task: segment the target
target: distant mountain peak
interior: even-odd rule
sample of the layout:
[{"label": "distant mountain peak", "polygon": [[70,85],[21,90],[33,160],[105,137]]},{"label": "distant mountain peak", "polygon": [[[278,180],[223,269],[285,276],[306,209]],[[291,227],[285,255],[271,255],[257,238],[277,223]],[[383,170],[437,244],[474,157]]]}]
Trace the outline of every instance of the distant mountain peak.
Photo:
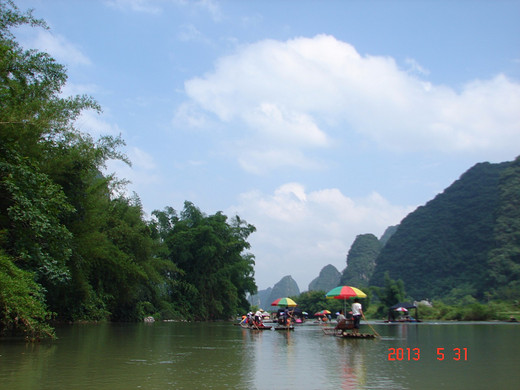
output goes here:
[{"label": "distant mountain peak", "polygon": [[326,292],[337,286],[338,286],[341,275],[337,268],[330,264],[322,268],[318,277],[316,278],[309,284],[308,289],[310,291],[324,291]]}]

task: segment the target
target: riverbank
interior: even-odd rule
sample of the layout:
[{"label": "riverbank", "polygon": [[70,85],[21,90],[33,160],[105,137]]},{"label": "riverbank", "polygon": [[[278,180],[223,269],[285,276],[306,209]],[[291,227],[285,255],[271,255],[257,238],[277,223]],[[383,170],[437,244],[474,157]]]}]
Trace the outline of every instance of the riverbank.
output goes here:
[{"label": "riverbank", "polygon": [[[419,320],[461,321],[509,321],[512,319],[520,319],[520,307],[518,302],[514,302],[492,301],[485,304],[472,300],[467,299],[459,304],[447,304],[439,300],[434,300],[431,306],[420,304],[417,307]],[[382,318],[386,319],[387,313],[376,306],[371,306],[365,313],[367,320],[377,320]]]}]

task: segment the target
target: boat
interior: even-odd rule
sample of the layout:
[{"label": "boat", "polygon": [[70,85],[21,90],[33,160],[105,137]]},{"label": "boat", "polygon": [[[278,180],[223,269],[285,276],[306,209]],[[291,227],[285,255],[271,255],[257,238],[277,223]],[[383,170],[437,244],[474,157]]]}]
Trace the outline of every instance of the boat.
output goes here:
[{"label": "boat", "polygon": [[373,334],[361,333],[355,333],[345,332],[340,333],[342,334],[336,335],[336,337],[352,339],[374,339],[377,337]]},{"label": "boat", "polygon": [[342,338],[355,339],[375,339],[377,335],[366,333],[358,333],[348,332],[347,330],[337,329],[329,327],[322,329],[324,333],[324,334]]},{"label": "boat", "polygon": [[418,320],[413,318],[408,318],[410,319],[405,318],[405,319],[387,320],[382,321],[385,323],[415,323],[422,322],[422,320]]},{"label": "boat", "polygon": [[[409,302],[399,302],[389,308],[388,314],[388,318],[383,322],[388,323],[408,323],[423,322],[419,318],[418,314],[418,310],[417,306],[413,303]],[[410,315],[410,309],[415,309],[415,318]]]},{"label": "boat", "polygon": [[252,330],[268,330],[272,329],[272,326],[266,326],[262,324],[256,325],[250,325],[252,326],[245,324],[239,324],[242,328]]}]

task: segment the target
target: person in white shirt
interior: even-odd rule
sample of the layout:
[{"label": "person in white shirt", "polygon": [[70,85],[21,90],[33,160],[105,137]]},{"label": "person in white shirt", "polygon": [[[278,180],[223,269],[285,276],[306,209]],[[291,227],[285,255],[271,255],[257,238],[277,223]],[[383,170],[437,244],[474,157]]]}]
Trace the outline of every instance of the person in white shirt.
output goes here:
[{"label": "person in white shirt", "polygon": [[255,321],[257,325],[262,323],[262,312],[259,310],[257,310],[254,316],[255,317]]},{"label": "person in white shirt", "polygon": [[353,333],[358,334],[359,332],[360,321],[361,317],[363,314],[362,306],[358,298],[355,298],[354,302],[352,306],[352,313],[354,320],[354,324]]}]

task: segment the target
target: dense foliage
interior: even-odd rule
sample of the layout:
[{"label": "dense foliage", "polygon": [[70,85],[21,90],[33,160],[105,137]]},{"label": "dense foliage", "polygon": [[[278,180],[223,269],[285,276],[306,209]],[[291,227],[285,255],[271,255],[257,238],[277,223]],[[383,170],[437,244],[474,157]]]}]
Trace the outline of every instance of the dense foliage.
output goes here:
[{"label": "dense foliage", "polygon": [[[515,271],[518,261],[514,254],[518,247],[518,229],[510,219],[510,208],[517,208],[520,195],[518,188],[518,170],[512,171],[512,163],[491,164],[487,163],[479,163],[469,170],[441,194],[434,199],[407,216],[381,251],[370,284],[379,286],[383,284],[385,272],[389,272],[390,278],[402,278],[409,294],[416,299],[447,297],[453,289],[459,289],[458,295],[471,295],[477,299],[482,299],[503,281],[499,278],[504,278],[514,286],[514,281],[508,278],[508,274]],[[503,230],[502,236],[503,244],[496,240],[497,228]],[[495,222],[503,220],[501,229]],[[495,273],[488,278],[490,267]],[[490,256],[495,258],[490,266]]]},{"label": "dense foliage", "polygon": [[501,175],[499,183],[499,193],[500,201],[496,221],[494,228],[494,239],[497,246],[489,253],[489,260],[491,295],[505,299],[520,299],[520,157],[517,157],[513,163],[505,169]]},{"label": "dense foliage", "polygon": [[422,320],[436,320],[459,321],[487,321],[491,320],[508,321],[518,319],[520,314],[518,304],[502,302],[498,300],[483,304],[476,301],[472,302],[468,302],[460,301],[456,304],[447,304],[443,301],[438,300],[434,300],[432,306],[428,306],[420,304],[418,306],[418,312]]},{"label": "dense foliage", "polygon": [[166,257],[178,266],[183,271],[172,274],[181,285],[180,289],[167,289],[174,299],[184,303],[183,311],[196,319],[216,319],[227,318],[248,310],[249,304],[246,299],[246,293],[256,293],[256,286],[254,280],[254,258],[252,254],[243,252],[251,246],[246,240],[249,235],[255,231],[254,227],[236,216],[229,223],[226,216],[219,212],[214,215],[206,216],[190,202],[186,202],[180,217],[173,209],[168,208],[164,211],[155,211],[159,235],[167,250]]},{"label": "dense foliage", "polygon": [[377,237],[372,234],[363,234],[357,236],[349,251],[347,258],[347,266],[342,275],[340,281],[339,285],[363,286],[367,286],[374,271],[376,259],[380,252],[382,246]]},{"label": "dense foliage", "polygon": [[150,315],[166,318],[216,319],[228,317],[247,307],[246,293],[256,291],[253,275],[253,255],[242,252],[250,247],[246,240],[255,228],[236,217],[229,223],[222,213],[207,217],[188,202],[179,218],[173,209],[154,213],[155,218],[147,222],[138,196],[123,197],[124,182],[104,173],[107,160],[118,159],[129,163],[119,149],[124,143],[119,137],[103,137],[97,140],[74,129],[75,121],[83,110],[99,110],[97,103],[87,96],[62,97],[61,91],[67,80],[65,69],[46,53],[21,48],[10,30],[22,24],[46,28],[45,23],[34,18],[30,12],[23,13],[9,0],[0,0],[0,334],[25,334],[29,339],[53,333],[47,322],[51,318],[62,321],[97,320],[134,321]]},{"label": "dense foliage", "polygon": [[[347,300],[330,298],[326,297],[326,291],[321,291],[317,290],[315,291],[310,291],[304,292],[296,296],[290,297],[298,303],[298,308],[308,313],[311,317],[316,313],[326,309],[330,311],[332,318],[336,318],[336,313],[343,309],[349,312],[354,301],[352,298]],[[367,289],[363,290],[367,294],[367,298],[361,299],[362,306],[364,311],[369,309],[371,305],[372,292]]]}]

